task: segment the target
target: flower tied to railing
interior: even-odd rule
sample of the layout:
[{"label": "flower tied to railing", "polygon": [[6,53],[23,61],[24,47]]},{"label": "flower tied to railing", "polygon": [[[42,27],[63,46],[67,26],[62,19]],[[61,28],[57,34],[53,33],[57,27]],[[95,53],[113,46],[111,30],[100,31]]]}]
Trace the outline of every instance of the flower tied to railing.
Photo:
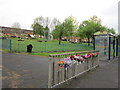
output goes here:
[{"label": "flower tied to railing", "polygon": [[63,67],[65,62],[63,61],[58,61],[58,67],[59,65],[58,70],[62,68]]},{"label": "flower tied to railing", "polygon": [[64,58],[65,63],[64,66],[66,68],[70,67],[70,66],[72,63],[71,59],[69,58]]},{"label": "flower tied to railing", "polygon": [[92,53],[93,55],[93,57],[97,57],[99,53],[98,52],[96,53]]},{"label": "flower tied to railing", "polygon": [[[87,60],[92,57],[97,57],[99,53],[88,53],[84,55],[73,55],[69,57],[63,59],[65,60],[61,61],[58,61],[58,70],[59,70],[64,67],[64,68],[68,68],[73,64],[77,63],[81,63],[80,64],[84,62],[84,60]],[[79,64],[77,64],[77,65],[78,65]]]}]

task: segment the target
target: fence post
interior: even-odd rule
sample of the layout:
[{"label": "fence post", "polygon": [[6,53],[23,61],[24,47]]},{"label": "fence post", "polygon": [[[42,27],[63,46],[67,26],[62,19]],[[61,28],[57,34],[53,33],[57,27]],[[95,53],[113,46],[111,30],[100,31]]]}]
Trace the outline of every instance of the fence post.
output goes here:
[{"label": "fence post", "polygon": [[116,39],[116,56],[118,56],[118,39]]},{"label": "fence post", "polygon": [[45,44],[45,53],[46,51],[46,42]]},{"label": "fence post", "polygon": [[10,54],[12,51],[12,40],[10,40]]},{"label": "fence post", "polygon": [[111,52],[111,37],[109,35],[109,46],[108,50],[109,48],[108,53],[108,60],[110,60]]},{"label": "fence post", "polygon": [[49,58],[49,68],[48,81],[48,88],[51,88],[52,84],[51,86],[52,78],[52,67],[51,69],[52,61],[50,56]]},{"label": "fence post", "polygon": [[93,36],[93,50],[95,50],[95,36]]},{"label": "fence post", "polygon": [[63,46],[63,51],[65,51],[64,48],[64,43]]}]

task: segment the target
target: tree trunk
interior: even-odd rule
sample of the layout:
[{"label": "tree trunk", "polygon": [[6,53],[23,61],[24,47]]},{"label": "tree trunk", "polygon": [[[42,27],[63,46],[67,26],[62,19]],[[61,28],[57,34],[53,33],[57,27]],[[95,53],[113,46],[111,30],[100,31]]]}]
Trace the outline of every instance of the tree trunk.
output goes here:
[{"label": "tree trunk", "polygon": [[59,39],[59,46],[61,43],[61,36]]},{"label": "tree trunk", "polygon": [[90,38],[88,38],[88,46],[90,46]]},{"label": "tree trunk", "polygon": [[61,40],[59,40],[59,46],[61,44]]}]

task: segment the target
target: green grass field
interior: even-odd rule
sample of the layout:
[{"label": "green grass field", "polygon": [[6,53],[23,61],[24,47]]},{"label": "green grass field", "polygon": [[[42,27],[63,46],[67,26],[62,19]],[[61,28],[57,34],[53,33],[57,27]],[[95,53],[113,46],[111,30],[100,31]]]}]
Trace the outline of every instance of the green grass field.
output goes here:
[{"label": "green grass field", "polygon": [[12,51],[15,52],[26,52],[27,50],[27,46],[28,44],[32,44],[33,46],[33,50],[31,51],[36,52],[51,52],[55,51],[53,52],[62,51],[72,51],[76,50],[74,51],[79,50],[84,50],[85,51],[92,50],[92,46],[87,46],[87,44],[73,43],[75,44],[67,42],[63,41],[62,41],[60,46],[58,43],[59,42],[55,40],[44,42],[38,42],[38,39],[26,39],[23,41],[18,41],[18,38],[10,38],[12,41]]}]

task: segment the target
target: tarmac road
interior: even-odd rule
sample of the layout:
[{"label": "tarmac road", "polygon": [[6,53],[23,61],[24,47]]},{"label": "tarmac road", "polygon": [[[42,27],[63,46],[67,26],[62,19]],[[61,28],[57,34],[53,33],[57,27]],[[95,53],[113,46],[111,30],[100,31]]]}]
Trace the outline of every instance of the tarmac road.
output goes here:
[{"label": "tarmac road", "polygon": [[3,78],[2,83],[2,88],[47,88],[48,78],[48,57],[36,56],[28,55],[14,54],[6,53],[2,53],[2,80]]}]

